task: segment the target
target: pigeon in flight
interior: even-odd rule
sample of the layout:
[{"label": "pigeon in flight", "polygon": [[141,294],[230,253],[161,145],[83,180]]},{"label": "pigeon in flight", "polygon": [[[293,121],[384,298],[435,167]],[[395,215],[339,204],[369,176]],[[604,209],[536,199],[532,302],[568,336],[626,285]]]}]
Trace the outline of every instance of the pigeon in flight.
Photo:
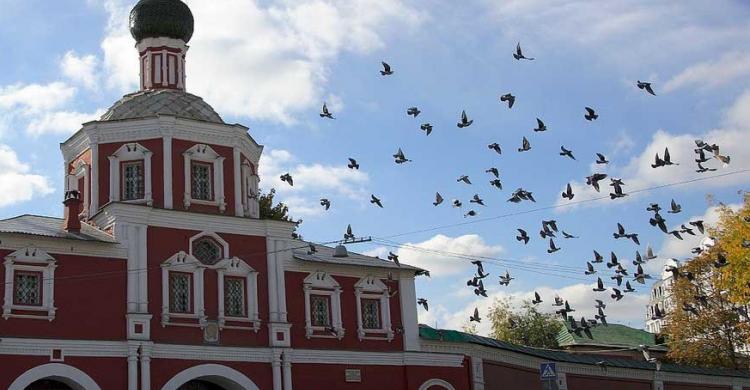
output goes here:
[{"label": "pigeon in flight", "polygon": [[474,291],[475,295],[479,296],[488,297],[486,289],[484,287],[482,280],[479,280],[478,282],[478,286],[476,287]]},{"label": "pigeon in flight", "polygon": [[522,51],[520,44],[520,42],[518,42],[516,47],[516,51],[513,55],[513,57],[517,60],[525,59],[528,60],[534,60],[534,58],[525,57]]},{"label": "pigeon in flight", "polygon": [[619,223],[617,223],[617,232],[613,233],[613,237],[616,239],[622,238],[626,238],[631,240],[638,245],[640,245],[639,239],[638,238],[638,234],[634,233],[629,234],[625,232],[625,230],[623,226]]},{"label": "pigeon in flight", "polygon": [[662,210],[658,203],[651,203],[646,209],[646,211],[651,211],[657,213]]},{"label": "pigeon in flight", "polygon": [[436,192],[435,196],[435,200],[433,203],[434,206],[437,206],[441,204],[444,200],[442,196],[437,192]]},{"label": "pigeon in flight", "polygon": [[416,107],[409,107],[407,110],[407,115],[413,116],[415,118],[422,112]]},{"label": "pigeon in flight", "polygon": [[528,200],[534,202],[536,202],[533,196],[532,192],[524,190],[525,189],[519,188],[513,192],[512,196],[507,200],[514,203],[519,203],[524,200]]},{"label": "pigeon in flight", "polygon": [[564,303],[562,298],[557,295],[554,297],[554,301],[553,306],[563,306]]},{"label": "pigeon in flight", "polygon": [[286,174],[281,175],[280,178],[283,182],[287,182],[290,186],[293,186],[293,180],[292,176],[288,173],[284,173]]},{"label": "pigeon in flight", "polygon": [[327,107],[327,103],[326,105],[325,101],[322,107],[322,112],[319,114],[321,118],[335,119],[332,114]]},{"label": "pigeon in flight", "polygon": [[467,184],[472,184],[468,176],[466,175],[461,175],[457,180],[457,182],[463,182]]},{"label": "pigeon in flight", "polygon": [[427,300],[423,298],[419,298],[417,301],[417,304],[422,306],[423,307],[425,311],[428,311],[428,302]]},{"label": "pigeon in flight", "polygon": [[516,236],[517,241],[522,241],[525,243],[523,244],[528,244],[530,238],[525,230],[521,229],[517,229],[520,235]]},{"label": "pigeon in flight", "polygon": [[568,233],[564,231],[562,231],[563,237],[566,239],[572,239],[579,238],[579,237]]},{"label": "pigeon in flight", "polygon": [[681,212],[682,210],[681,205],[677,203],[676,202],[674,199],[672,199],[670,205],[670,211],[669,209],[668,213],[676,214]]},{"label": "pigeon in flight", "polygon": [[407,159],[404,154],[401,148],[397,149],[399,150],[392,156],[395,158],[395,162],[398,164],[403,164],[403,163],[411,161],[412,160]]},{"label": "pigeon in flight", "polygon": [[583,273],[586,275],[591,275],[596,273],[596,271],[594,267],[590,262],[586,262],[587,266],[587,270]]},{"label": "pigeon in flight", "polygon": [[533,131],[538,132],[542,132],[547,130],[547,128],[543,121],[541,119],[537,118],[536,117],[537,123],[537,127],[533,129]]},{"label": "pigeon in flight", "polygon": [[604,312],[602,307],[598,307],[598,314],[594,317],[598,320],[605,326],[608,326],[608,323],[606,321],[606,316]]},{"label": "pigeon in flight", "polygon": [[556,247],[554,242],[552,238],[550,238],[549,241],[549,249],[547,249],[547,253],[551,254],[560,250],[560,248]]},{"label": "pigeon in flight", "polygon": [[562,156],[566,156],[574,160],[576,160],[574,156],[573,155],[572,151],[567,149],[563,146],[560,147],[561,151],[559,154]]},{"label": "pigeon in flight", "polygon": [[344,240],[351,240],[355,238],[354,234],[353,233],[351,225],[349,224],[344,235]]},{"label": "pigeon in flight", "polygon": [[496,153],[501,154],[503,153],[499,144],[495,142],[488,145],[488,148],[495,151]]},{"label": "pigeon in flight", "polygon": [[484,172],[489,173],[490,173],[496,177],[494,178],[499,178],[499,170],[495,167],[491,167]]},{"label": "pigeon in flight", "polygon": [[571,184],[569,182],[566,187],[566,188],[565,192],[562,193],[562,197],[566,199],[571,200],[573,199],[575,195],[572,190]]},{"label": "pigeon in flight", "polygon": [[326,211],[329,210],[330,206],[331,206],[331,202],[327,199],[325,198],[321,198],[320,201],[320,205],[324,207]]},{"label": "pigeon in flight", "polygon": [[610,257],[610,261],[606,263],[607,268],[611,268],[616,266],[619,265],[619,261],[615,253],[613,252],[611,252]]},{"label": "pigeon in flight", "polygon": [[396,265],[400,267],[399,258],[400,257],[392,252],[389,252],[387,259],[394,262]]},{"label": "pigeon in flight", "polygon": [[481,317],[480,319],[478,308],[475,307],[474,312],[472,316],[470,316],[470,322],[481,322]]},{"label": "pigeon in flight", "polygon": [[473,217],[477,215],[478,214],[477,212],[473,210],[469,210],[468,212],[464,214],[464,217]]},{"label": "pigeon in flight", "polygon": [[630,285],[629,281],[626,281],[625,287],[626,288],[622,291],[626,293],[635,292],[635,289]]},{"label": "pigeon in flight", "polygon": [[428,137],[430,135],[433,129],[433,126],[429,123],[423,123],[422,125],[421,123],[420,129],[423,131],[425,131],[425,133]]},{"label": "pigeon in flight", "polygon": [[351,169],[357,169],[357,171],[360,167],[360,166],[355,159],[351,158],[348,158],[349,162],[350,163],[346,166]]},{"label": "pigeon in flight", "polygon": [[636,265],[644,264],[645,262],[642,257],[638,250],[636,252],[635,259],[633,260],[633,264]]},{"label": "pigeon in flight", "polygon": [[690,221],[689,224],[696,227],[702,235],[703,233],[704,235],[704,224],[703,220],[697,220],[695,221]]},{"label": "pigeon in flight", "polygon": [[490,181],[490,185],[491,185],[499,189],[502,189],[502,184],[500,180],[499,179],[495,179]]},{"label": "pigeon in flight", "polygon": [[698,170],[697,168],[695,172],[700,173],[708,172],[712,172],[718,170],[715,168],[710,168],[702,166],[702,165],[699,161],[698,166]]},{"label": "pigeon in flight", "polygon": [[510,276],[508,271],[506,269],[506,272],[504,276],[502,275],[499,276],[500,281],[499,282],[500,285],[503,285],[508,286],[509,284],[514,278]]},{"label": "pigeon in flight", "polygon": [[475,203],[480,205],[485,206],[484,201],[480,198],[478,194],[475,194],[471,200],[470,199],[470,203]]},{"label": "pigeon in flight", "polygon": [[649,245],[648,245],[646,250],[646,254],[645,258],[647,261],[650,260],[656,259],[657,257],[654,253],[652,247]]},{"label": "pigeon in flight", "polygon": [[461,116],[460,122],[457,123],[457,127],[462,128],[468,127],[468,126],[472,125],[473,121],[474,120],[469,120],[465,111],[466,110],[463,110]]},{"label": "pigeon in flight", "polygon": [[462,202],[460,200],[456,199],[454,199],[452,203],[454,205],[452,206],[458,208],[462,207]]},{"label": "pigeon in flight", "polygon": [[589,107],[585,107],[586,112],[587,112],[584,117],[585,117],[586,120],[590,121],[595,120],[598,118],[598,114],[596,114],[594,109]]},{"label": "pigeon in flight", "polygon": [[680,233],[688,234],[694,236],[696,235],[692,228],[689,228],[684,225],[686,224],[681,224],[680,230]]},{"label": "pigeon in flight", "polygon": [[641,284],[645,284],[645,279],[651,279],[650,275],[645,273],[641,265],[639,264],[638,263],[637,268],[637,269],[633,276],[634,276],[634,280]]},{"label": "pigeon in flight", "polygon": [[596,153],[597,157],[597,158],[595,162],[597,164],[608,164],[609,162],[604,155],[600,153]]},{"label": "pigeon in flight", "polygon": [[509,109],[513,107],[516,97],[510,93],[508,93],[501,96],[500,99],[501,102],[507,102],[508,106]]},{"label": "pigeon in flight", "polygon": [[381,63],[383,67],[383,70],[379,71],[382,76],[392,75],[394,73],[389,64],[383,61]]},{"label": "pigeon in flight", "polygon": [[627,194],[623,193],[622,187],[624,184],[621,179],[616,179],[612,178],[610,179],[611,181],[610,186],[612,186],[614,190],[614,193],[610,193],[610,198],[613,200],[617,198],[621,198],[627,196]]},{"label": "pigeon in flight", "polygon": [[593,291],[598,292],[602,292],[607,290],[607,288],[605,287],[603,282],[601,278],[599,276],[597,279],[597,287],[593,288]]},{"label": "pigeon in flight", "polygon": [[606,307],[606,302],[605,304],[602,300],[596,299],[595,300],[596,303],[595,308],[600,309],[605,309]]},{"label": "pigeon in flight", "polygon": [[373,194],[371,194],[371,198],[370,203],[373,204],[377,205],[378,207],[383,208],[383,206],[381,201],[382,200],[378,198]]},{"label": "pigeon in flight", "polygon": [[617,301],[621,300],[623,297],[623,296],[620,290],[616,288],[612,288],[612,289],[614,292],[615,293],[611,294],[611,298],[616,300]]},{"label": "pigeon in flight", "polygon": [[615,274],[617,275],[610,277],[610,279],[615,280],[616,280],[617,284],[617,286],[621,286],[622,282],[623,276],[619,274]]},{"label": "pigeon in flight", "polygon": [[525,136],[524,135],[522,142],[522,147],[517,149],[519,150],[517,151],[522,152],[527,151],[531,149],[531,146],[529,142]]},{"label": "pigeon in flight", "polygon": [[535,291],[534,293],[535,297],[533,301],[532,299],[532,304],[536,304],[535,305],[543,302],[539,294]]},{"label": "pigeon in flight", "polygon": [[587,184],[592,186],[597,192],[600,192],[599,180],[600,181],[606,178],[607,178],[607,174],[599,173],[595,173],[591,175],[586,177],[586,182]]},{"label": "pigeon in flight", "polygon": [[603,256],[599,254],[595,249],[593,252],[594,256],[594,261],[593,259],[592,263],[602,263],[603,261]]},{"label": "pigeon in flight", "polygon": [[639,80],[637,82],[637,87],[642,90],[644,90],[649,93],[655,96],[656,95],[653,90],[650,82],[643,82]]},{"label": "pigeon in flight", "polygon": [[[471,261],[471,264],[476,266],[477,268],[477,274],[481,275],[484,274],[483,263],[481,260],[475,260]],[[482,277],[480,276],[480,278],[484,278]]]},{"label": "pigeon in flight", "polygon": [[545,230],[549,230],[550,229],[555,232],[558,232],[558,228],[556,224],[557,221],[555,220],[543,220],[542,223]]}]

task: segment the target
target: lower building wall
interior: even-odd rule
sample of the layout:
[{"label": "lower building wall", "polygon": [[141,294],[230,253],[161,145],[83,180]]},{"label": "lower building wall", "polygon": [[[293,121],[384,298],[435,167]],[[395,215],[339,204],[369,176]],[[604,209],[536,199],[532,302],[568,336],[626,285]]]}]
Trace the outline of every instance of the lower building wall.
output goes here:
[{"label": "lower building wall", "polygon": [[257,386],[261,389],[273,389],[271,363],[226,362],[204,361],[197,360],[157,359],[151,359],[151,389],[161,389],[167,382],[180,373],[191,368],[207,364],[217,364],[238,371],[253,382]]},{"label": "lower building wall", "polygon": [[72,367],[81,371],[98,385],[101,389],[114,390],[127,389],[127,360],[123,358],[81,357],[65,357],[63,361],[51,361],[49,356],[17,356],[5,355],[0,357],[0,389],[8,389],[16,380],[27,372],[37,373],[51,372],[52,366],[62,365]]},{"label": "lower building wall", "polygon": [[603,377],[597,377],[574,375],[566,374],[566,383],[569,390],[599,389],[604,390],[652,390],[653,385],[651,381],[645,381],[622,379]]},{"label": "lower building wall", "polygon": [[674,382],[664,382],[664,390],[731,390],[731,386],[724,386],[701,384],[678,383]]},{"label": "lower building wall", "polygon": [[[349,365],[301,364],[295,364],[292,371],[293,375],[293,385],[295,389],[312,390],[346,389],[369,390],[419,390],[424,383],[432,379],[439,379],[449,383],[457,390],[471,390],[467,364],[463,367],[449,368],[443,367],[399,366]],[[345,369],[360,370],[361,382],[346,382]],[[428,390],[445,390],[445,387],[433,386]]]},{"label": "lower building wall", "polygon": [[483,371],[484,375],[485,389],[541,389],[541,383],[538,371],[516,366],[509,365],[493,362],[485,361],[483,364]]}]

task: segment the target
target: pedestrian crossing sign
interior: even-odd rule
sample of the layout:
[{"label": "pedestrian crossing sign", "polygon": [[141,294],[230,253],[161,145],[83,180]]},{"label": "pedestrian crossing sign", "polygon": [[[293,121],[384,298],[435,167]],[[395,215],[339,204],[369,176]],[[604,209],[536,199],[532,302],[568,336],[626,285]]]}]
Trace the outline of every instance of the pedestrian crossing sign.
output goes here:
[{"label": "pedestrian crossing sign", "polygon": [[540,375],[542,380],[553,380],[557,378],[556,368],[554,362],[549,362],[545,363],[540,363]]}]

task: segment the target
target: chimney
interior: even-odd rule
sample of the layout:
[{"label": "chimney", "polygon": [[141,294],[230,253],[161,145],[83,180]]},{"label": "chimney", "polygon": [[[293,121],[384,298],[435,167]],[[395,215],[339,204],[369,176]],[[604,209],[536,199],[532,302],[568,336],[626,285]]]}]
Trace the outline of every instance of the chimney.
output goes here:
[{"label": "chimney", "polygon": [[81,228],[79,217],[81,210],[81,204],[80,193],[75,190],[65,192],[64,209],[64,214],[63,229],[68,232],[79,232]]}]

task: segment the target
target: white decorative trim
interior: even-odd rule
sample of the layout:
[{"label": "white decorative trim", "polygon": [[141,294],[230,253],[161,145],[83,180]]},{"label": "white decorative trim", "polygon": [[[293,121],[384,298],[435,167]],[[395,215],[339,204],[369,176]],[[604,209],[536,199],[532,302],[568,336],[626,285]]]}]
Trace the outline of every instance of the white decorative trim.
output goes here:
[{"label": "white decorative trim", "polygon": [[214,364],[202,364],[184,370],[172,377],[161,389],[164,390],[176,390],[181,386],[191,380],[201,378],[205,380],[211,381],[210,377],[220,377],[224,381],[231,381],[233,385],[246,390],[259,390],[259,388],[255,383],[240,372],[231,368],[222,365]]},{"label": "white decorative trim", "polygon": [[229,252],[229,245],[227,241],[226,241],[214,232],[210,231],[204,231],[193,236],[189,240],[189,254],[193,257],[193,243],[198,240],[204,237],[209,237],[215,240],[218,244],[222,246],[222,258],[228,258]]},{"label": "white decorative trim", "polygon": [[166,209],[173,209],[173,170],[172,147],[172,136],[164,136],[162,140],[163,144],[163,207]]},{"label": "white decorative trim", "polygon": [[[260,328],[260,321],[257,297],[257,281],[258,273],[244,261],[236,257],[229,259],[225,259],[216,264],[218,278],[217,282],[218,288],[218,320],[220,329],[229,328],[252,329],[257,333]],[[245,293],[246,317],[233,317],[225,316],[224,278],[228,276],[236,276],[245,278]],[[233,322],[248,323],[250,326],[227,326],[225,322]]]},{"label": "white decorative trim", "polygon": [[240,195],[242,208],[242,215],[246,217],[255,218],[259,218],[259,188],[258,188],[260,179],[253,168],[252,164],[248,160],[244,160],[241,166],[241,191]]},{"label": "white decorative trim", "polygon": [[403,366],[453,367],[464,367],[464,354],[408,352],[371,352],[357,351],[323,350],[294,349],[292,356],[292,364],[333,364],[358,365]]},{"label": "white decorative trim", "polygon": [[84,372],[72,366],[59,363],[50,363],[35,367],[27,371],[13,381],[7,390],[23,390],[32,383],[38,380],[52,377],[56,380],[62,382],[75,389],[86,390],[101,390],[94,380]]},{"label": "white decorative trim", "polygon": [[[305,338],[318,337],[336,338],[340,340],[344,337],[345,331],[342,324],[341,307],[341,294],[342,290],[338,282],[325,272],[320,271],[309,274],[304,280],[303,283],[305,306]],[[330,297],[331,313],[331,325],[335,333],[334,335],[328,335],[326,327],[313,326],[311,321],[311,295],[321,295]],[[325,332],[325,334],[317,334],[314,332]]]},{"label": "white decorative trim", "polygon": [[[26,247],[12,253],[5,257],[5,279],[3,312],[2,316],[4,319],[15,318],[45,319],[49,321],[54,320],[56,311],[54,304],[54,271],[57,266],[54,258],[42,250],[34,247]],[[18,305],[14,303],[14,277],[16,271],[23,271],[38,272],[42,274],[42,278],[41,282],[42,302],[41,306]],[[41,314],[13,314],[13,310],[31,311],[38,312]],[[18,262],[24,264],[15,264]]]},{"label": "white decorative trim", "polygon": [[455,390],[455,387],[450,384],[450,383],[446,381],[441,379],[434,378],[426,381],[420,386],[418,390],[427,390],[431,388],[433,386],[438,386],[442,387],[447,390]]},{"label": "white decorative trim", "polygon": [[472,379],[471,377],[472,385],[472,390],[484,390],[484,380],[483,359],[479,357],[475,356],[470,356]]},{"label": "white decorative trim", "polygon": [[[225,159],[206,144],[197,144],[183,152],[184,164],[184,178],[185,186],[183,200],[185,209],[189,209],[191,204],[204,204],[218,207],[222,213],[226,210],[224,187],[223,163]],[[211,201],[192,199],[192,185],[191,164],[194,160],[211,164],[213,170],[212,177],[212,186],[213,198]]]},{"label": "white decorative trim", "polygon": [[[194,257],[182,251],[180,251],[162,263],[162,307],[161,322],[162,326],[171,325],[193,325],[169,321],[172,319],[196,319],[201,328],[205,327],[207,318],[205,314],[203,283],[203,275],[206,267]],[[178,272],[191,273],[193,286],[191,300],[192,298],[193,313],[170,313],[169,272]]]},{"label": "white decorative trim", "polygon": [[76,190],[81,192],[78,183],[81,177],[84,179],[83,197],[84,201],[82,205],[82,210],[79,215],[85,218],[89,216],[89,205],[91,201],[90,196],[90,182],[89,171],[91,166],[82,160],[79,160],[74,168],[72,173],[68,176],[73,182],[68,184],[67,190]]},{"label": "white decorative trim", "polygon": [[[128,313],[126,316],[127,330],[127,338],[131,340],[150,340],[150,323],[153,316],[149,314]],[[142,330],[140,333],[136,331],[136,326],[140,326]]]},{"label": "white decorative trim", "polygon": [[403,330],[402,336],[405,350],[418,351],[420,346],[419,341],[419,331],[416,304],[417,300],[413,272],[411,276],[407,276],[399,275],[398,280],[399,292],[398,296],[401,312],[401,322]]},{"label": "white decorative trim", "polygon": [[[366,339],[393,341],[394,335],[391,323],[389,293],[387,286],[379,279],[372,276],[368,276],[361,279],[354,285],[357,311],[357,333],[360,341]],[[380,303],[381,329],[364,329],[362,322],[362,299],[378,299]],[[379,337],[376,335],[384,335],[385,337]]]},{"label": "white decorative trim", "polygon": [[[90,146],[86,144],[82,146],[86,147],[90,147],[91,152],[91,159],[92,163],[90,173],[91,182],[90,189],[89,216],[96,214],[99,208],[99,148],[94,136],[93,138],[90,142]],[[84,150],[77,150],[78,154],[83,153]],[[61,144],[61,149],[63,149],[63,154],[65,154],[64,149]]]},{"label": "white decorative trim", "polygon": [[115,243],[106,243],[102,242],[60,238],[17,233],[0,233],[0,249],[15,250],[33,245],[35,247],[49,253],[82,256],[88,256],[100,258],[123,260],[127,258],[127,253],[126,249]]},{"label": "white decorative trim", "polygon": [[123,145],[116,151],[112,155],[108,156],[109,161],[110,175],[109,198],[110,202],[120,201],[121,197],[121,169],[120,162],[143,160],[144,168],[144,195],[142,199],[126,201],[130,203],[144,203],[149,206],[153,206],[152,182],[152,175],[151,158],[153,154],[150,150],[137,143],[128,143]]},{"label": "white decorative trim", "polygon": [[233,150],[233,179],[234,202],[235,200],[234,208],[234,212],[235,216],[241,217],[245,215],[244,210],[242,192],[242,181],[241,154],[240,149],[235,147]]},{"label": "white decorative trim", "polygon": [[152,356],[155,359],[165,359],[211,361],[239,362],[270,363],[271,359],[272,350],[268,348],[256,348],[196,345],[158,344],[154,344]]}]

